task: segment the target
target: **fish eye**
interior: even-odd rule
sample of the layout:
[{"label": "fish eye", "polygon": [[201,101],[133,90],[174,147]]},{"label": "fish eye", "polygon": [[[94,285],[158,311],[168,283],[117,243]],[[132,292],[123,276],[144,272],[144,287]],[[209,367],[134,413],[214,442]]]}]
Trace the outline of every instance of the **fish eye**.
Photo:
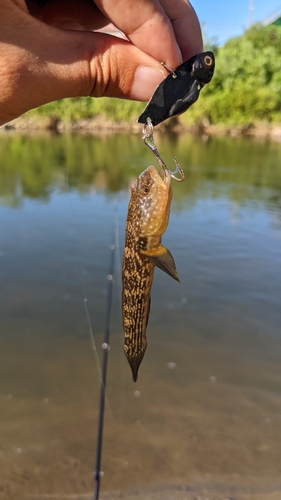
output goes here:
[{"label": "fish eye", "polygon": [[211,66],[213,62],[213,61],[212,57],[211,57],[207,55],[204,57],[204,62],[206,66]]},{"label": "fish eye", "polygon": [[143,189],[144,194],[148,194],[150,190],[148,186],[145,186]]}]

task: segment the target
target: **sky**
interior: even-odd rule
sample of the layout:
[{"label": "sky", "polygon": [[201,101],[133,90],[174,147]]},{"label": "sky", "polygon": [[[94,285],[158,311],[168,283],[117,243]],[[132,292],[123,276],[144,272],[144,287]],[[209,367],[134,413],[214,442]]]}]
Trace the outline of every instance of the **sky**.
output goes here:
[{"label": "sky", "polygon": [[214,37],[220,46],[230,38],[241,35],[249,26],[250,18],[250,5],[252,8],[251,13],[252,23],[261,22],[281,8],[281,0],[204,0],[190,0],[197,13],[198,17],[206,38],[209,40]]}]

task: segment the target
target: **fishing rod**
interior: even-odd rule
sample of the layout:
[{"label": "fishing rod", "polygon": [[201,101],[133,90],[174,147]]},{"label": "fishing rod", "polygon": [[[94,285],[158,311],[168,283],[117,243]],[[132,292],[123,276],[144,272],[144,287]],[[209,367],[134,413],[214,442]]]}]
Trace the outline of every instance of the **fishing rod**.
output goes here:
[{"label": "fishing rod", "polygon": [[[102,366],[100,367],[98,355],[88,307],[88,302],[85,284],[83,282],[84,300],[84,304],[87,321],[89,329],[90,339],[93,352],[97,362],[97,366],[100,378],[100,387],[99,410],[96,446],[96,464],[94,474],[94,495],[93,500],[99,500],[99,496],[101,472],[102,443],[103,439],[103,429],[106,394],[106,381],[108,360],[108,356],[110,349],[109,338],[110,340],[110,330],[112,303],[115,262],[115,251],[118,246],[118,209],[119,199],[118,197],[115,209],[115,217],[113,218],[112,233],[112,241],[115,241],[109,245],[110,254],[109,263],[109,268],[107,278],[107,300],[105,321],[104,336],[102,347],[103,352],[102,361]],[[74,216],[76,215],[72,204],[71,198],[69,193],[69,202]],[[68,185],[68,169],[67,171],[67,187]]]},{"label": "fishing rod", "polygon": [[101,472],[101,468],[102,446],[105,404],[106,392],[106,381],[108,360],[108,356],[110,349],[109,338],[110,340],[110,328],[113,290],[114,274],[115,260],[116,238],[116,230],[115,233],[115,243],[111,243],[109,246],[110,251],[109,268],[109,272],[107,276],[108,283],[107,286],[107,300],[105,324],[104,339],[102,346],[103,351],[101,373],[99,408],[98,426],[97,433],[96,459],[96,463],[94,475],[94,500],[98,500],[99,496]]}]

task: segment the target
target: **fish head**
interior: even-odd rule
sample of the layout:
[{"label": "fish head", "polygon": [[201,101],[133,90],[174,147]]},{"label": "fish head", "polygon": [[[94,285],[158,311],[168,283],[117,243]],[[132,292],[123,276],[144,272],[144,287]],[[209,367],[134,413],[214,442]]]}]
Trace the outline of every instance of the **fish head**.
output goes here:
[{"label": "fish head", "polygon": [[171,176],[168,171],[162,171],[159,173],[154,166],[150,166],[142,172],[134,184],[132,188],[135,192],[135,196],[137,197],[138,213],[138,217],[140,236],[161,236],[167,228],[169,217],[172,194],[171,187]]}]

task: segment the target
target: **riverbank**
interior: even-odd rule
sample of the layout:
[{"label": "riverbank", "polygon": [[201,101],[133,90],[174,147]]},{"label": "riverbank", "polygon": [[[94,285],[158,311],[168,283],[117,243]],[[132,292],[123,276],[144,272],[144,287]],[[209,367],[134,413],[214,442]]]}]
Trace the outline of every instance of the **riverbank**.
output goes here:
[{"label": "riverbank", "polygon": [[[94,118],[73,120],[74,121],[63,121],[54,116],[50,116],[39,119],[32,117],[21,117],[6,124],[0,127],[0,132],[8,132],[31,133],[39,131],[50,131],[58,133],[62,133],[66,132],[92,134],[101,133],[126,132],[139,133],[141,125],[134,121],[116,121],[108,119],[102,116],[98,116]],[[207,120],[199,124],[188,125],[180,118],[173,118],[157,126],[157,131],[163,133],[171,132],[174,133],[190,133],[202,135],[213,135],[237,137],[238,136],[244,136],[262,138],[268,138],[272,140],[281,141],[281,123],[251,123],[243,125],[233,125],[209,124]]]}]

